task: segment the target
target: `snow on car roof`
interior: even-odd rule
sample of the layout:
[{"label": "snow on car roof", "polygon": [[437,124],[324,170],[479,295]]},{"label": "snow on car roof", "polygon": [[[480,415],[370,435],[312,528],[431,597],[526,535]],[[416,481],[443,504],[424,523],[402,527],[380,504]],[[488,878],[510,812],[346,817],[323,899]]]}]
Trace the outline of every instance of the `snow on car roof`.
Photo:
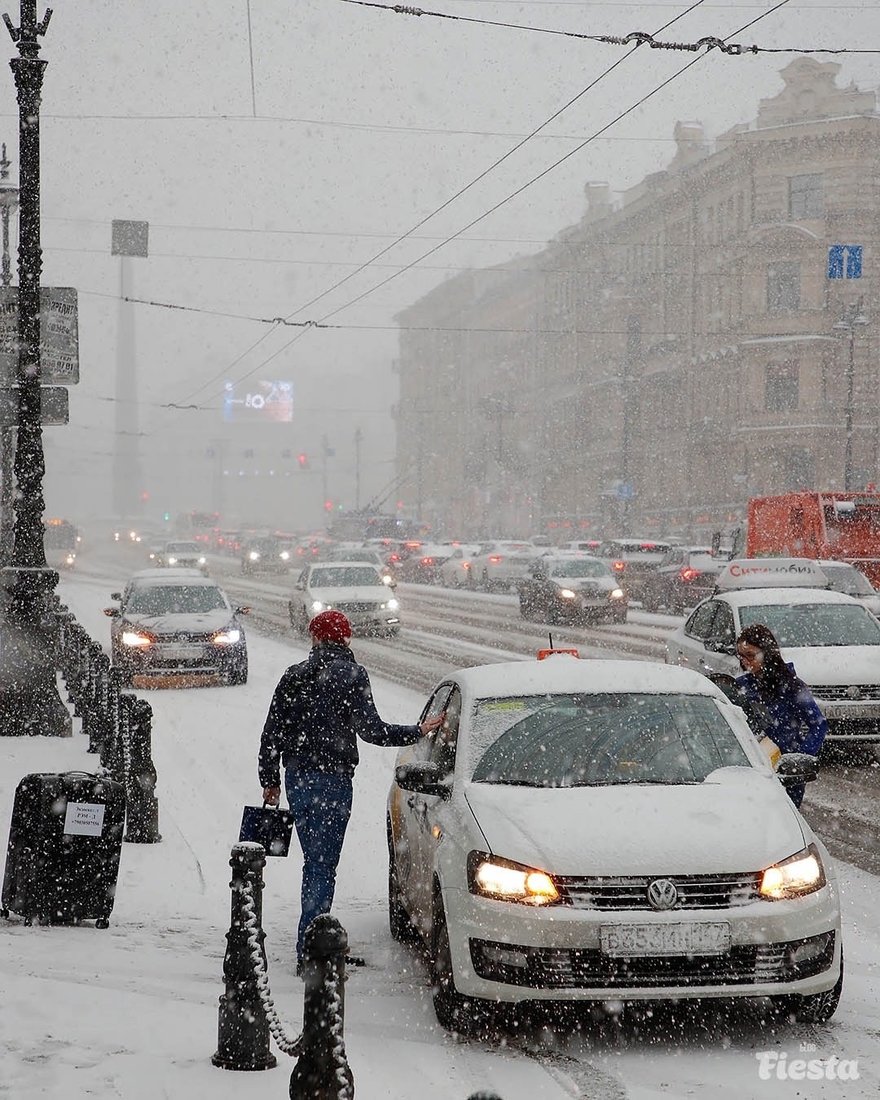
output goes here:
[{"label": "snow on car roof", "polygon": [[746,606],[772,604],[787,605],[829,603],[848,604],[861,606],[858,600],[847,594],[822,588],[806,588],[784,587],[782,588],[756,588],[720,593],[728,603],[737,607]]},{"label": "snow on car roof", "polygon": [[707,695],[724,699],[723,695],[704,675],[679,667],[660,663],[596,659],[583,660],[570,656],[559,654],[532,663],[519,661],[478,666],[458,671],[455,675],[464,690],[476,697],[526,696],[550,692],[567,693],[581,692],[664,693]]},{"label": "snow on car roof", "polygon": [[198,584],[217,587],[217,582],[196,569],[190,568],[160,568],[139,571],[133,574],[128,583],[147,584],[153,583],[164,585],[172,585],[177,583]]}]

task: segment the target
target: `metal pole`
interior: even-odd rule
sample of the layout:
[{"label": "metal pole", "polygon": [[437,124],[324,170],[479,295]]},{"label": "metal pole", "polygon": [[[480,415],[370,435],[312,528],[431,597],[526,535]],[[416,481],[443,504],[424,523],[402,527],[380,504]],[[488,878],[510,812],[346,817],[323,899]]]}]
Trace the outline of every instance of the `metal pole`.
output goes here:
[{"label": "metal pole", "polygon": [[20,227],[18,257],[19,354],[18,359],[18,428],[14,469],[17,485],[16,516],[11,567],[3,570],[5,634],[2,658],[4,732],[22,732],[69,736],[72,721],[56,690],[55,651],[58,633],[50,603],[59,575],[47,567],[44,547],[42,479],[45,472],[41,423],[40,284],[42,257],[40,238],[40,140],[39,117],[45,61],[39,59],[39,37],[46,33],[52,9],[39,24],[36,17],[36,0],[20,0],[20,27],[14,27],[8,15],[2,16],[20,55],[10,61],[15,81],[19,111],[20,188]]},{"label": "metal pole", "polygon": [[854,394],[854,339],[855,333],[854,320],[851,316],[849,320],[849,354],[846,378],[845,436],[844,471],[844,487],[847,492],[853,491],[853,416]]},{"label": "metal pole", "polygon": [[[0,428],[0,565],[7,566],[11,563],[14,527],[14,472],[13,467],[16,441],[15,428]],[[0,161],[0,215],[2,219],[2,284],[5,288],[11,285],[10,236],[9,230],[11,213],[18,206],[19,190],[8,184],[10,162],[7,157],[5,143],[3,143]]]},{"label": "metal pole", "polygon": [[355,446],[355,511],[360,511],[361,479],[361,444],[363,435],[359,426],[355,432],[354,438]]}]

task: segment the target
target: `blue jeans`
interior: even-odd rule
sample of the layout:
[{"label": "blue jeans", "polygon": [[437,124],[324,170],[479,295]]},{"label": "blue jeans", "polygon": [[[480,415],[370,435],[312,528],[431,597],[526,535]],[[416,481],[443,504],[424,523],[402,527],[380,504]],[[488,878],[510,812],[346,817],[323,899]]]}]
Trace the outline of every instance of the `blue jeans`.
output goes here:
[{"label": "blue jeans", "polygon": [[301,910],[296,947],[298,960],[302,958],[305,932],[316,916],[330,911],[334,895],[337,867],[352,806],[352,781],[350,777],[316,772],[301,772],[288,768],[285,773],[286,792],[304,859],[301,895]]}]

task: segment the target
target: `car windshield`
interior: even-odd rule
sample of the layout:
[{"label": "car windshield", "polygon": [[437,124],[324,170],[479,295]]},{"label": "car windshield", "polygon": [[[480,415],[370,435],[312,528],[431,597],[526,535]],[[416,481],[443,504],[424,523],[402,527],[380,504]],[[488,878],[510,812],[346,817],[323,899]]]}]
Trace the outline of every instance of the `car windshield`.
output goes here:
[{"label": "car windshield", "polygon": [[125,611],[151,615],[202,613],[229,607],[222,592],[218,587],[207,585],[152,585],[134,588],[128,596]]},{"label": "car windshield", "polygon": [[849,595],[875,595],[876,591],[872,586],[865,575],[853,566],[843,565],[822,565],[822,571],[827,578],[831,589]]},{"label": "car windshield", "polygon": [[310,588],[377,586],[384,587],[381,579],[374,567],[364,566],[345,567],[316,569],[312,571],[309,582]]},{"label": "car windshield", "polygon": [[194,542],[170,542],[166,544],[166,552],[177,554],[200,554],[200,548],[198,544]]},{"label": "car windshield", "polygon": [[556,577],[579,578],[594,578],[611,576],[608,568],[603,562],[587,559],[575,559],[552,563],[551,576]]},{"label": "car windshield", "polygon": [[691,784],[703,782],[710,773],[724,766],[752,766],[739,740],[714,701],[702,696],[629,693],[591,693],[484,699],[477,702],[472,727],[471,758],[474,762],[472,776],[473,782],[538,787],[566,787],[635,784]]},{"label": "car windshield", "polygon": [[825,603],[787,605],[754,605],[741,607],[739,613],[741,626],[745,627],[755,623],[763,623],[774,633],[781,647],[847,646],[880,645],[880,625],[864,607]]}]

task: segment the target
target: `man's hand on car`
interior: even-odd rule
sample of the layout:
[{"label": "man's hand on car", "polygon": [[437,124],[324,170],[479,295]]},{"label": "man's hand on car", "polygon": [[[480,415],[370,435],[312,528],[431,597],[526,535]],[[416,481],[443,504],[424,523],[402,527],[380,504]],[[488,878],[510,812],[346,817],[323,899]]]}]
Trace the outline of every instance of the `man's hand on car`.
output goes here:
[{"label": "man's hand on car", "polygon": [[272,806],[276,806],[279,804],[281,789],[280,787],[263,787],[263,800],[265,804]]},{"label": "man's hand on car", "polygon": [[422,736],[428,736],[437,730],[443,723],[446,717],[445,711],[439,715],[425,719],[421,722],[419,727]]}]

